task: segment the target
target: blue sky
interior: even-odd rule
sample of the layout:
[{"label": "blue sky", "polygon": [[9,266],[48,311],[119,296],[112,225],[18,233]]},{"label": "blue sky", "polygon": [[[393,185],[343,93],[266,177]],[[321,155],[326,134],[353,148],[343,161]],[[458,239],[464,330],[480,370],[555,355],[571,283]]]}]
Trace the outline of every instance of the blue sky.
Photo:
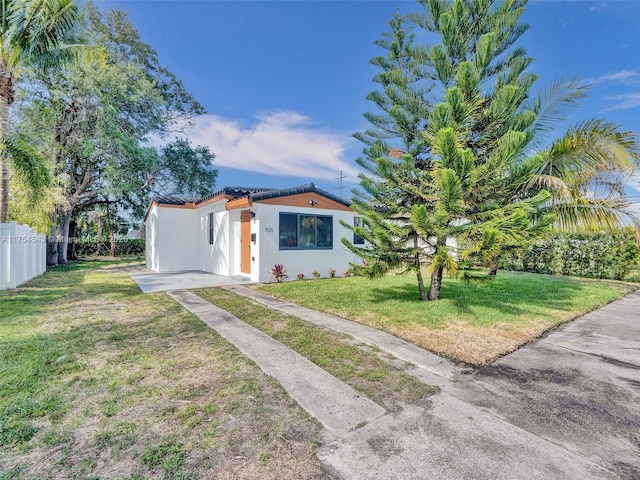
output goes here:
[{"label": "blue sky", "polygon": [[[208,111],[189,134],[193,143],[209,145],[219,169],[218,187],[235,185],[283,188],[313,181],[321,188],[339,195],[339,170],[346,174],[344,195],[357,184],[355,160],[363,148],[351,135],[368,126],[361,114],[373,109],[365,97],[375,86],[371,80],[377,71],[368,60],[382,51],[373,43],[387,28],[391,14],[398,10],[404,14],[421,8],[411,1],[107,1],[109,7],[126,10],[144,40],[158,52],[161,62],[179,77]],[[593,85],[588,98],[570,114],[574,122],[597,115],[620,124],[627,130],[640,131],[640,1],[530,1],[523,20],[531,26],[520,42],[535,60],[531,68],[540,77],[535,88],[542,88],[558,77],[569,78],[579,76]],[[640,191],[638,177],[629,183]],[[640,201],[639,191],[629,192]]]}]

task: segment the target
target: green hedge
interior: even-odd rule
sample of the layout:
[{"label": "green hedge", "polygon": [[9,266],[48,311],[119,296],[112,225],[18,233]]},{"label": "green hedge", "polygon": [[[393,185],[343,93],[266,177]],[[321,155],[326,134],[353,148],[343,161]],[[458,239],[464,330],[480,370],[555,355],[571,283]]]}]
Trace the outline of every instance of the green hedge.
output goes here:
[{"label": "green hedge", "polygon": [[513,250],[503,255],[500,265],[506,269],[536,273],[576,276],[595,278],[640,281],[640,251],[636,239],[635,231],[629,227],[618,231],[589,234],[560,234],[539,240],[525,247]]},{"label": "green hedge", "polygon": [[[116,256],[131,255],[145,255],[145,239],[120,238],[116,238]],[[91,239],[86,239],[82,238],[77,240],[75,244],[76,255],[81,256],[90,256],[94,255],[97,249],[97,243],[95,238]],[[102,242],[101,254],[106,256],[110,255],[110,243],[108,239],[104,239]]]}]

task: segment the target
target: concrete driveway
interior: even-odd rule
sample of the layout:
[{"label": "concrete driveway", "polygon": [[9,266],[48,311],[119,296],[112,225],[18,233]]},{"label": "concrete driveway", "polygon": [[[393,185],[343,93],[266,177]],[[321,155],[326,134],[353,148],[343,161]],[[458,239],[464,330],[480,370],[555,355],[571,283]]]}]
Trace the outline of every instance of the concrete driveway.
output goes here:
[{"label": "concrete driveway", "polygon": [[235,276],[229,277],[210,273],[202,271],[189,271],[161,273],[146,271],[148,273],[140,273],[132,274],[131,277],[138,285],[142,292],[149,293],[176,290],[204,288],[217,287],[235,285],[244,285],[253,283],[247,277]]},{"label": "concrete driveway", "polygon": [[506,421],[600,465],[610,472],[612,478],[640,479],[640,293],[636,293],[584,316],[549,336],[511,354],[490,366],[479,369],[476,374],[464,376],[454,390],[457,397]]},{"label": "concrete driveway", "polygon": [[354,479],[535,479],[582,479],[601,478],[640,479],[640,292],[635,293],[582,317],[544,338],[518,350],[489,366],[455,376],[452,381],[438,381],[423,375],[425,381],[438,384],[442,392],[433,396],[431,409],[411,407],[396,415],[386,415],[320,449],[319,457],[345,478]]}]

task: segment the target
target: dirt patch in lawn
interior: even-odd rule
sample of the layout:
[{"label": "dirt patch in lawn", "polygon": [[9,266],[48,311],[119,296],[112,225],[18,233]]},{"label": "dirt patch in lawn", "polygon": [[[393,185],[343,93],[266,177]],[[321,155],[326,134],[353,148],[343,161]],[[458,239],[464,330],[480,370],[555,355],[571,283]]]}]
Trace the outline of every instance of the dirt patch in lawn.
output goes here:
[{"label": "dirt patch in lawn", "polygon": [[[331,478],[314,455],[322,433],[320,425],[300,408],[279,385],[215,333],[164,294],[142,295],[129,277],[111,270],[90,269],[52,271],[18,290],[0,293],[0,302],[9,307],[0,324],[0,478],[87,478],[310,479]],[[38,308],[29,306],[38,298]]]},{"label": "dirt patch in lawn", "polygon": [[547,329],[553,327],[550,323],[543,320],[536,320],[524,327],[516,330],[497,327],[492,328],[484,327],[476,327],[466,322],[455,322],[442,329],[430,329],[425,327],[415,326],[410,330],[404,330],[398,329],[394,334],[435,353],[469,364],[485,364],[505,354],[515,350],[524,344],[539,336]]}]

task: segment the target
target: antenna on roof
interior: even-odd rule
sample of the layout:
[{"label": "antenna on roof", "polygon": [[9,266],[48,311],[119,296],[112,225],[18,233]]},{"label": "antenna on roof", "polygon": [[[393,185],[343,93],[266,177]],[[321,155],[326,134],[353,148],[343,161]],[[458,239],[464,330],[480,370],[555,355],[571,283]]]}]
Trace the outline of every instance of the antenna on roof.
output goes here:
[{"label": "antenna on roof", "polygon": [[343,171],[341,169],[339,177],[334,178],[337,180],[340,180],[340,186],[338,187],[340,191],[340,198],[343,199],[343,179],[348,177],[345,175],[343,175]]}]

